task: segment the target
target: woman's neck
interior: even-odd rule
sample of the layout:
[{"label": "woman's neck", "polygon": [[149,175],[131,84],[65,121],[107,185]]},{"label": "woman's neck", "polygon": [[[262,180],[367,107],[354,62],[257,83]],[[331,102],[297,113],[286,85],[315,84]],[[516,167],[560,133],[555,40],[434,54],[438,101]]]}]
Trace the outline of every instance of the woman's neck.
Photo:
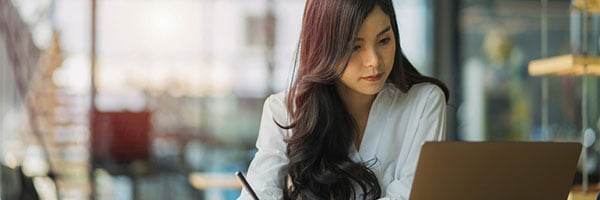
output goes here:
[{"label": "woman's neck", "polygon": [[359,124],[361,120],[366,120],[368,117],[371,106],[375,97],[375,95],[367,96],[368,95],[356,94],[357,93],[345,96],[340,94],[342,100],[345,106],[349,113]]},{"label": "woman's neck", "polygon": [[[344,86],[340,84],[337,85],[337,90],[344,105],[349,113],[356,121],[357,125],[362,126],[366,125],[366,123],[371,107],[376,95],[366,95],[356,92],[351,89]],[[358,132],[362,135],[362,130]],[[356,127],[360,129],[365,127]]]}]

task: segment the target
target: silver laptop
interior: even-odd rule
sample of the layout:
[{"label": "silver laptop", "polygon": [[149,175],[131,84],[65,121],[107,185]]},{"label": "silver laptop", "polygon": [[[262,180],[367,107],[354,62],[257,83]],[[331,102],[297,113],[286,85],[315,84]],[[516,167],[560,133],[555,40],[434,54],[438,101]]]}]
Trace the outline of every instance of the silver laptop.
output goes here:
[{"label": "silver laptop", "polygon": [[566,142],[426,142],[422,147],[410,196],[410,200],[437,200],[441,199],[448,200],[521,200],[563,200],[567,199],[577,169],[577,165],[582,147],[580,143]]}]

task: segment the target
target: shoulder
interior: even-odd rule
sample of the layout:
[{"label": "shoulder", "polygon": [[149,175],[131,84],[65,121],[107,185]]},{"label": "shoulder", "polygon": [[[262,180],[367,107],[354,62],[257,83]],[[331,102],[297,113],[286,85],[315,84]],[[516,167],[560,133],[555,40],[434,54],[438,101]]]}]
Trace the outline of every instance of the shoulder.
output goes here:
[{"label": "shoulder", "polygon": [[408,95],[419,100],[430,101],[440,101],[445,103],[445,99],[446,99],[445,95],[442,89],[436,85],[432,83],[422,83],[416,84],[412,86],[408,93]]},{"label": "shoulder", "polygon": [[420,83],[412,86],[409,91],[403,92],[398,88],[391,84],[386,87],[384,91],[385,91],[382,99],[388,99],[392,102],[390,103],[391,109],[400,112],[415,112],[420,113],[425,110],[436,109],[442,109],[446,107],[446,99],[443,90],[436,85],[432,83]]},{"label": "shoulder", "polygon": [[445,112],[447,104],[445,95],[442,89],[436,85],[432,83],[419,83],[421,84],[416,84],[410,89],[408,93],[409,97],[408,97],[416,108],[415,112],[420,114],[421,117],[428,116],[435,116],[441,113],[443,115]]},{"label": "shoulder", "polygon": [[413,85],[406,93],[401,91],[401,90],[391,83],[386,85],[386,86],[382,92],[383,95],[389,97],[393,97],[393,99],[403,101],[409,100],[410,101],[415,100],[419,102],[421,101],[434,100],[440,100],[445,102],[445,95],[442,89],[436,85],[432,83],[427,82],[425,83],[421,83]]},{"label": "shoulder", "polygon": [[285,104],[287,96],[287,90],[285,91],[281,91],[277,93],[271,95],[266,98],[264,105],[264,107],[268,107],[272,108],[277,107],[281,107],[285,108]]},{"label": "shoulder", "polygon": [[286,104],[287,94],[287,90],[286,90],[271,95],[267,97],[264,103],[263,108],[263,112],[267,112],[272,114],[274,119],[278,121],[287,121],[287,109]]}]

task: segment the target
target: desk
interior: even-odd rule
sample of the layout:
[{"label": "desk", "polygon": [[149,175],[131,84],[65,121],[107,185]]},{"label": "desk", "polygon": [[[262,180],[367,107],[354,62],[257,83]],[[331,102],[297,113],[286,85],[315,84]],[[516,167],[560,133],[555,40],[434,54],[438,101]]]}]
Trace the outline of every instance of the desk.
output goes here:
[{"label": "desk", "polygon": [[242,187],[241,183],[237,179],[234,173],[229,174],[221,173],[205,173],[193,172],[188,177],[189,181],[193,187],[199,190],[212,189],[241,189]]}]

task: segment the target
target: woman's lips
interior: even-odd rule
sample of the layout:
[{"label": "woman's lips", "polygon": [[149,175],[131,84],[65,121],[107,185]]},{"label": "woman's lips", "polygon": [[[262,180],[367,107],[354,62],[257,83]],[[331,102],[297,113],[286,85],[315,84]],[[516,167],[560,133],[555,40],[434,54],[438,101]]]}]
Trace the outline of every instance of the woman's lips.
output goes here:
[{"label": "woman's lips", "polygon": [[381,79],[383,75],[383,73],[379,73],[374,75],[362,77],[360,78],[367,81],[371,81],[373,82],[377,81]]}]

